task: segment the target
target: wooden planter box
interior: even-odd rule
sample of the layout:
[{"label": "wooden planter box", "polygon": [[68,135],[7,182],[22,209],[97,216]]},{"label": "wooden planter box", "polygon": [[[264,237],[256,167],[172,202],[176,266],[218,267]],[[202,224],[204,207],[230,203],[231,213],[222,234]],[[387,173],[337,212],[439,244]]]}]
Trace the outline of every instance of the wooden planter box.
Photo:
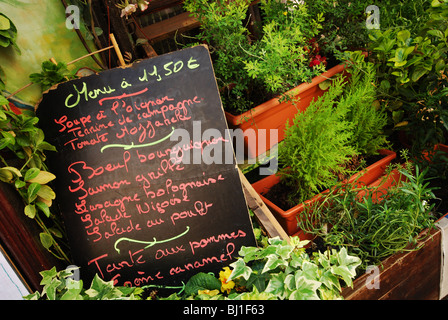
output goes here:
[{"label": "wooden planter box", "polygon": [[[438,300],[440,292],[441,268],[442,255],[441,242],[442,238],[440,229],[432,229],[428,238],[420,243],[424,245],[420,250],[396,254],[384,260],[382,264],[379,268],[380,272],[377,276],[378,287],[373,286],[373,273],[367,273],[361,276],[354,281],[353,288],[348,287],[344,288],[342,294],[345,299],[352,300]],[[447,219],[448,214],[441,218],[442,219]]]},{"label": "wooden planter box", "polygon": [[[448,248],[448,239],[442,239],[442,232],[438,229],[432,229],[429,236],[418,245],[424,244],[422,248],[416,251],[405,252],[393,255],[383,261],[382,266],[378,266],[379,274],[367,273],[357,278],[353,284],[353,288],[347,287],[343,288],[342,294],[345,300],[439,300],[441,289],[440,282],[443,274],[448,277],[448,265],[443,266],[446,271],[442,271],[442,240]],[[289,242],[289,237],[280,226],[270,211],[253,188],[241,173],[245,193],[249,206],[254,212],[257,219],[267,232],[268,236],[273,237],[277,236]],[[379,286],[374,287],[373,276],[376,276]],[[448,213],[438,221],[448,219]],[[448,293],[448,288],[444,288],[444,292]]]},{"label": "wooden planter box", "polygon": [[[246,134],[244,138],[245,152],[249,158],[254,158],[264,153],[269,150],[276,144],[284,139],[284,132],[287,119],[291,122],[299,110],[305,110],[313,99],[320,97],[325,92],[319,86],[320,83],[344,71],[345,67],[341,64],[330,69],[319,76],[315,77],[310,83],[303,83],[285,93],[295,99],[300,99],[294,104],[288,101],[280,102],[278,98],[274,98],[240,115],[233,115],[229,112],[225,112],[227,122],[230,129],[240,129]],[[277,129],[277,136],[271,136],[270,129]]]}]

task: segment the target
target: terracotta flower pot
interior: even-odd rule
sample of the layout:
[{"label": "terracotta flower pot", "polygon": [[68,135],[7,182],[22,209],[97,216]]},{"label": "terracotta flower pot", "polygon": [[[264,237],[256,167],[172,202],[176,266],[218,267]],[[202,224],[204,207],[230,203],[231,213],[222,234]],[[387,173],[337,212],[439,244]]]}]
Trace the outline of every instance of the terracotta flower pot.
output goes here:
[{"label": "terracotta flower pot", "polygon": [[[303,83],[287,92],[288,96],[293,96],[295,100],[300,99],[294,105],[289,101],[280,102],[278,98],[274,98],[250,110],[239,115],[233,115],[229,112],[225,112],[227,122],[230,129],[241,129],[245,134],[249,129],[254,130],[255,135],[248,134],[244,138],[244,142],[246,153],[249,158],[254,158],[267,151],[276,144],[284,139],[284,132],[286,123],[289,118],[290,123],[299,110],[305,110],[313,99],[316,99],[325,92],[318,85],[325,80],[330,78],[337,74],[341,73],[345,70],[345,66],[341,64],[330,69],[319,76],[313,78],[312,83]],[[270,129],[278,129],[277,136],[270,134]]]},{"label": "terracotta flower pot", "polygon": [[425,151],[424,150],[423,155],[427,160],[431,161],[433,154],[438,151],[442,151],[446,153],[448,153],[448,145],[440,144],[436,144],[438,145],[435,145],[433,150],[431,152]]},{"label": "terracotta flower pot", "polygon": [[[297,218],[304,209],[306,205],[309,205],[319,200],[327,190],[300,204],[287,210],[284,210],[264,196],[272,187],[280,182],[280,176],[273,174],[262,179],[252,184],[253,187],[267,206],[273,213],[288,235],[293,236],[298,236],[302,239],[309,239],[312,237],[303,233],[297,226]],[[356,181],[357,184],[370,185],[375,182],[384,175],[386,168],[396,157],[396,153],[393,151],[383,149],[378,152],[385,157],[371,165],[362,171],[352,176],[348,181],[352,183]],[[392,184],[392,181],[387,182]]]},{"label": "terracotta flower pot", "polygon": [[[374,188],[375,192],[372,196],[373,201],[381,201],[383,196],[387,193],[387,189],[396,186],[401,182],[407,180],[406,176],[401,173],[397,169],[393,169],[389,175],[385,176],[385,175],[380,177],[375,181],[368,186]],[[366,191],[361,191],[358,195],[359,199],[360,199],[366,195]]]}]

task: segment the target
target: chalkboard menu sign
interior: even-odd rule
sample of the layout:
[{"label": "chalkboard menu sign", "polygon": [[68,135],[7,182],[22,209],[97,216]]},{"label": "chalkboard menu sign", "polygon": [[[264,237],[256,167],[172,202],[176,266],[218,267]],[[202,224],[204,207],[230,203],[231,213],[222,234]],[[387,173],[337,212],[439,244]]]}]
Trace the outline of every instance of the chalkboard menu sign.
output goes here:
[{"label": "chalkboard menu sign", "polygon": [[197,46],[135,63],[131,66],[104,71],[99,74],[63,83],[45,94],[37,109],[37,114],[48,141],[59,150],[48,158],[50,169],[56,176],[57,204],[64,219],[75,263],[81,267],[81,279],[91,279],[96,274],[108,281],[113,279],[117,285],[141,286],[148,285],[176,286],[198,272],[216,272],[236,258],[241,245],[255,245],[252,227],[239,176],[208,50],[206,46]]}]

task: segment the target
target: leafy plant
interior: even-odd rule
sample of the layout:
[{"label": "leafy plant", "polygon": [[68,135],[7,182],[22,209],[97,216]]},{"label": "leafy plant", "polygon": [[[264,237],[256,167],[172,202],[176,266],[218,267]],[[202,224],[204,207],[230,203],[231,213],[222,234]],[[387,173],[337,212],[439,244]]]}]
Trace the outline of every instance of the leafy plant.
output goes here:
[{"label": "leafy plant", "polygon": [[42,64],[42,73],[34,73],[30,75],[30,80],[34,83],[41,85],[42,91],[46,91],[54,85],[64,81],[68,81],[77,77],[71,73],[67,68],[66,64],[62,62],[59,62],[56,64],[50,61],[44,61]]},{"label": "leafy plant", "polygon": [[112,281],[106,282],[104,281],[96,275],[92,281],[90,288],[87,289],[83,288],[83,281],[73,279],[73,271],[76,269],[66,269],[58,272],[54,266],[52,269],[40,272],[42,279],[41,284],[43,288],[42,292],[36,292],[24,297],[27,300],[141,300],[140,295],[143,293],[143,289],[136,287],[130,287],[114,286]]},{"label": "leafy plant", "polygon": [[0,14],[0,46],[5,47],[5,48],[11,46],[20,54],[20,50],[16,43],[17,37],[17,29],[13,23],[5,14],[1,13]]},{"label": "leafy plant", "polygon": [[316,0],[307,2],[311,14],[322,13],[325,20],[321,33],[321,37],[317,39],[320,42],[325,54],[332,54],[339,51],[360,49],[365,47],[368,40],[366,24],[367,16],[365,12],[367,6],[373,3],[365,0],[359,1],[343,0],[336,1]]},{"label": "leafy plant", "polygon": [[[225,267],[220,273],[219,279],[209,273],[199,273],[191,277],[185,285],[181,292],[172,294],[167,297],[161,297],[150,294],[148,299],[173,300],[240,300],[313,299],[341,299],[342,285],[352,286],[357,268],[361,262],[359,258],[348,255],[346,249],[328,251],[324,253],[316,253],[309,257],[304,248],[308,241],[301,241],[296,237],[292,237],[290,244],[277,238],[270,239],[266,245],[261,247],[242,247],[239,253],[241,257],[229,267]],[[113,281],[105,282],[96,275],[88,289],[83,288],[83,280],[73,280],[73,269],[68,269],[58,272],[54,266],[51,270],[41,272],[43,289],[23,298],[30,300],[100,300],[113,299],[140,300],[144,298],[151,286],[144,286],[140,288],[130,287],[114,286]]]},{"label": "leafy plant", "polygon": [[[68,261],[69,259],[59,244],[64,238],[63,229],[55,215],[51,213],[50,208],[56,195],[49,184],[55,177],[47,168],[45,164],[45,152],[57,150],[53,146],[46,142],[43,131],[36,126],[39,120],[36,116],[22,114],[15,114],[5,104],[4,109],[0,109],[0,150],[5,150],[0,155],[0,180],[13,186],[21,197],[25,205],[24,213],[41,227],[40,239],[42,244],[47,250],[60,259]],[[0,105],[8,103],[7,99],[0,97]]]},{"label": "leafy plant", "polygon": [[262,29],[262,36],[260,40],[255,42],[248,50],[249,57],[244,60],[245,67],[249,76],[255,79],[260,79],[269,92],[276,94],[282,93],[287,89],[296,86],[301,83],[310,81],[313,77],[321,73],[325,68],[324,64],[320,64],[312,68],[309,67],[311,55],[309,55],[310,49],[306,45],[310,39],[316,35],[321,27],[322,17],[318,13],[315,18],[309,15],[305,5],[293,5],[291,1],[287,1],[286,5],[276,1],[269,1],[265,0],[259,3],[266,16],[265,22]]},{"label": "leafy plant", "polygon": [[346,61],[347,66],[347,70],[350,74],[350,78],[344,89],[343,95],[338,103],[346,106],[349,110],[345,120],[353,124],[352,129],[353,134],[352,139],[352,143],[358,154],[362,155],[366,157],[376,154],[379,149],[384,148],[387,142],[387,137],[384,131],[388,121],[384,106],[377,100],[375,67],[372,63],[365,61],[365,57],[361,51],[351,52],[347,50],[341,60]]},{"label": "leafy plant", "polygon": [[353,185],[347,184],[334,188],[322,198],[320,202],[307,207],[298,219],[298,226],[306,232],[321,237],[326,245],[337,248],[346,247],[349,253],[358,256],[363,261],[362,270],[369,265],[378,264],[385,258],[398,252],[420,249],[416,243],[426,235],[420,234],[423,229],[433,227],[433,218],[430,213],[433,206],[428,203],[434,196],[428,182],[425,179],[426,170],[422,173],[417,166],[415,170],[415,175],[411,174],[410,168],[399,168],[400,173],[408,179],[397,187],[379,191],[378,187],[364,187],[364,195],[360,195],[360,190],[355,181]]},{"label": "leafy plant", "polygon": [[379,6],[380,12],[380,28],[383,30],[391,28],[403,28],[408,29],[411,33],[415,32],[420,28],[422,24],[425,24],[429,17],[428,9],[431,7],[432,0],[415,0],[411,2],[400,0],[383,0]]},{"label": "leafy plant", "polygon": [[[250,34],[244,24],[244,21],[250,2],[249,0],[238,0],[227,3],[224,1],[188,0],[184,2],[185,10],[191,12],[201,23],[202,32],[198,36],[199,41],[204,41],[209,44],[212,53],[214,69],[219,85],[224,88],[232,87],[232,93],[241,98],[246,100],[245,95],[250,85],[249,80],[244,69],[244,51],[249,45],[247,38]],[[249,101],[240,101],[240,103],[247,104]],[[223,103],[225,103],[226,97],[224,94],[223,99]]]},{"label": "leafy plant", "polygon": [[283,2],[268,0],[260,1],[260,7],[264,18],[262,27],[255,26],[255,32],[251,32],[246,24],[246,17],[251,0],[223,1],[189,0],[184,2],[185,9],[193,14],[201,23],[202,31],[198,37],[198,41],[205,41],[210,45],[215,73],[222,90],[223,103],[226,110],[236,112],[245,111],[273,96],[277,95],[302,82],[311,80],[313,76],[321,73],[324,68],[323,63],[313,67],[309,66],[311,58],[308,42],[317,33],[321,26],[322,19],[320,15],[313,17],[309,15],[305,4],[294,5],[292,1]]},{"label": "leafy plant", "polygon": [[378,68],[377,73],[381,80],[379,91],[384,96],[395,96],[400,95],[408,99],[412,99],[414,94],[419,91],[419,79],[433,80],[437,75],[441,71],[445,69],[444,54],[445,49],[439,47],[439,40],[434,41],[431,30],[423,36],[412,36],[409,30],[399,30],[389,29],[383,32],[379,30],[373,30],[370,35],[372,51],[375,55],[373,57]]},{"label": "leafy plant", "polygon": [[[381,30],[374,30],[369,34],[370,40],[371,60],[375,63],[379,83],[378,90],[379,98],[386,101],[391,125],[394,129],[407,130],[410,134],[413,141],[415,153],[421,153],[427,146],[444,138],[440,132],[448,130],[446,123],[447,118],[446,95],[445,91],[447,68],[446,61],[448,50],[447,38],[448,34],[448,2],[444,0],[434,0],[424,14],[425,20],[418,24],[418,28],[407,29],[402,26]],[[427,129],[423,134],[413,134],[423,127]]]},{"label": "leafy plant", "polygon": [[347,172],[343,165],[357,152],[351,144],[353,135],[353,124],[346,120],[349,109],[343,104],[337,104],[338,99],[342,93],[345,83],[343,77],[338,77],[324,94],[315,101],[311,102],[306,110],[297,114],[293,120],[293,125],[286,124],[284,141],[279,145],[279,173],[283,183],[291,189],[289,197],[290,202],[295,204],[305,201],[322,189],[328,187],[337,181],[337,174]]},{"label": "leafy plant", "polygon": [[[351,287],[356,273],[356,268],[362,263],[358,257],[348,255],[346,249],[327,251],[323,253],[318,252],[309,257],[304,248],[308,241],[301,241],[296,237],[291,237],[291,245],[279,239],[270,239],[269,245],[263,248],[251,247],[243,247],[240,251],[241,258],[230,265],[233,269],[228,281],[236,281],[240,286],[244,286],[250,292],[263,292],[279,299],[301,300],[318,299],[341,299],[341,283]],[[238,297],[238,293],[228,297]]]}]

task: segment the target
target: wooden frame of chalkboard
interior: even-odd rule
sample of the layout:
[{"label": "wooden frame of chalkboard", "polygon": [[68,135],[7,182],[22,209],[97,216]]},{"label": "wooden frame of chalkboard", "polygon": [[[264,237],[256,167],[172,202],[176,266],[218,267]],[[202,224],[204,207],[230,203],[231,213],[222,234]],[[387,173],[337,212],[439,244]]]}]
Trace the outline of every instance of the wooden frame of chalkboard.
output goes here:
[{"label": "wooden frame of chalkboard", "polygon": [[108,70],[102,73],[60,84],[45,94],[36,111],[47,140],[58,148],[58,152],[48,157],[50,170],[56,175],[57,205],[64,219],[75,264],[81,267],[81,278],[88,280],[97,274],[105,280],[113,280],[118,285],[142,286],[147,285],[176,287],[198,272],[217,272],[236,258],[240,247],[256,244],[248,211],[208,49],[201,45],[141,61],[128,67]]},{"label": "wooden frame of chalkboard", "polygon": [[27,282],[24,278],[22,274],[4,249],[0,243],[0,300],[21,300],[25,296],[31,293],[32,291]]}]

